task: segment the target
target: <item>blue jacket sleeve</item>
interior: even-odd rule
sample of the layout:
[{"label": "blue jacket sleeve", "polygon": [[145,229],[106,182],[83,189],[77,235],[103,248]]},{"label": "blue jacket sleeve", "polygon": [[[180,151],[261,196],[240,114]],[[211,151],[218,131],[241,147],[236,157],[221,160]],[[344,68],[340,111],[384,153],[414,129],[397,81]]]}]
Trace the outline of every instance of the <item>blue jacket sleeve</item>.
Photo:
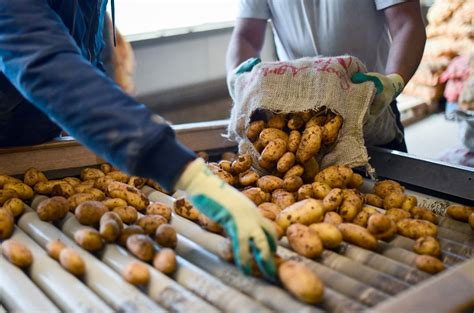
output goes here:
[{"label": "blue jacket sleeve", "polygon": [[21,93],[27,99],[78,140],[97,154],[128,173],[155,179],[166,188],[170,189],[185,165],[195,158],[195,154],[176,141],[174,131],[158,116],[153,114],[144,106],[123,93],[115,83],[94,67],[83,56],[59,17],[49,6],[46,0],[1,0],[0,5],[0,69]]}]

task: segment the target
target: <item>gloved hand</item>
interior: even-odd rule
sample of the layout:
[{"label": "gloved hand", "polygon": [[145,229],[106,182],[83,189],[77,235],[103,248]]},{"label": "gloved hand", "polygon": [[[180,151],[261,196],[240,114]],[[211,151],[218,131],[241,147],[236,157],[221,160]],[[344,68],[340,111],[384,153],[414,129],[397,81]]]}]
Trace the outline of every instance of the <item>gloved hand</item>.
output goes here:
[{"label": "gloved hand", "polygon": [[403,89],[405,84],[403,79],[400,75],[395,73],[387,75],[386,76],[379,73],[371,72],[366,73],[358,72],[352,76],[352,83],[363,83],[368,81],[372,81],[374,83],[377,90],[376,95],[370,108],[370,115],[375,116],[375,117],[379,115],[385,107],[386,107],[401,93]]},{"label": "gloved hand", "polygon": [[229,92],[233,100],[234,96],[234,91],[235,81],[238,76],[239,75],[246,72],[250,72],[256,64],[262,63],[260,58],[250,58],[245,61],[240,64],[240,65],[227,75],[227,84]]},{"label": "gloved hand", "polygon": [[273,254],[276,250],[275,238],[273,226],[262,217],[256,209],[254,203],[241,193],[210,172],[202,159],[197,159],[189,164],[179,179],[175,187],[187,192],[189,199],[199,211],[222,226],[226,231],[232,242],[234,260],[236,264],[244,273],[249,274],[251,270],[250,265],[252,254],[262,274],[269,279],[273,279],[276,274],[276,269],[273,258]]}]

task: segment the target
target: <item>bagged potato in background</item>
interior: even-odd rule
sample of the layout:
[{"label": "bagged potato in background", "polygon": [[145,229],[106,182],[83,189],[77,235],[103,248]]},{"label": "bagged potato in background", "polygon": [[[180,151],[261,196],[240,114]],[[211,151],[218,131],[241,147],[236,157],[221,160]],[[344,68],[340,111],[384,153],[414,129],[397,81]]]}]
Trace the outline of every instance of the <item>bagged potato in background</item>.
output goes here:
[{"label": "bagged potato in background", "polygon": [[388,107],[378,118],[377,123],[372,122],[366,133],[366,143],[364,139],[364,125],[368,118],[368,110],[375,93],[375,87],[372,83],[358,84],[351,83],[351,78],[354,73],[361,71],[366,72],[365,65],[355,57],[349,56],[337,57],[314,57],[282,62],[267,62],[258,64],[249,72],[243,73],[235,78],[233,94],[234,101],[228,131],[228,138],[239,142],[239,153],[248,153],[252,156],[254,168],[262,172],[266,172],[257,165],[259,154],[245,134],[254,113],[261,110],[276,113],[293,113],[325,109],[342,116],[343,122],[337,141],[319,162],[323,168],[333,164],[346,165],[350,167],[368,166],[368,156],[365,144],[381,144],[389,142],[397,136],[401,135],[396,126],[393,112]]}]

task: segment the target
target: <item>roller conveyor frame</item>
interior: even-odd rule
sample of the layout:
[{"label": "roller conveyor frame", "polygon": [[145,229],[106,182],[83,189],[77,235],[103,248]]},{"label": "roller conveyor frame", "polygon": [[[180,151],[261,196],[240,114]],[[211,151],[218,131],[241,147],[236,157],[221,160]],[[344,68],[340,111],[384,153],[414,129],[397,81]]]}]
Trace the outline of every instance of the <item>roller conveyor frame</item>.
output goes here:
[{"label": "roller conveyor frame", "polygon": [[[321,306],[310,308],[317,312],[320,308],[329,309],[334,312],[364,310],[371,306],[374,311],[391,312],[395,309],[409,311],[422,306],[424,311],[459,310],[474,306],[474,259],[467,260],[472,254],[472,232],[467,225],[447,218],[440,218],[442,247],[450,248],[442,250],[448,259],[445,264],[449,264],[449,255],[452,251],[454,257],[451,266],[446,271],[433,277],[413,268],[414,253],[410,251],[411,239],[403,237],[393,245],[382,242],[376,254],[345,242],[337,251],[326,251],[326,261],[316,261],[305,259],[280,245],[279,252],[286,257],[298,259],[308,264],[324,280],[333,279],[343,275],[348,282],[352,280],[367,290],[373,289],[383,297],[367,298],[360,294],[351,293],[349,289],[341,293],[340,286],[327,284],[326,296]],[[472,205],[474,198],[474,169],[453,166],[439,162],[421,159],[403,153],[376,148],[369,148],[371,163],[376,169],[379,177],[397,180],[408,187],[407,194],[415,194],[423,205],[443,217],[447,206],[453,203]],[[95,166],[103,161],[88,150],[69,138],[65,138],[61,141],[32,147],[23,147],[11,149],[0,149],[0,174],[20,175],[33,166],[47,172],[48,178],[55,178],[78,175],[80,167]],[[214,234],[208,233],[204,242],[197,242],[188,235],[180,233],[179,228],[175,225],[180,237],[177,251],[182,264],[189,264],[204,272],[195,277],[210,276],[252,301],[257,300],[268,308],[277,310],[265,294],[266,287],[280,289],[258,279],[250,278],[235,279],[239,274],[235,267],[216,258],[211,244],[207,240]],[[236,149],[235,144],[220,136],[226,131],[227,120],[174,126],[178,137],[181,141],[195,151],[205,150],[214,153]],[[402,291],[398,290],[391,296],[376,286],[370,285],[370,279],[366,284],[351,276],[350,272],[340,272],[334,264],[345,259],[349,262],[357,262],[380,274],[391,273],[391,277],[403,281],[403,277],[413,269],[413,277],[405,276],[404,284],[417,284]],[[103,253],[98,257],[107,266],[114,267],[111,261],[117,253],[128,255],[123,248],[117,246],[108,253]],[[204,268],[204,264],[195,264],[192,260],[197,260],[197,254],[209,261],[216,268]],[[176,216],[172,220],[184,223],[180,227],[192,228],[200,226]],[[382,267],[377,258],[389,260],[386,267]],[[368,191],[372,186],[372,182],[367,180],[363,188]],[[252,285],[248,281],[255,282],[251,292],[242,289]],[[397,265],[401,265],[402,273],[394,273]],[[471,240],[463,245],[458,241],[466,238]],[[7,306],[7,302],[0,297],[0,305]],[[171,308],[152,297],[167,310]],[[184,287],[196,293],[190,285]],[[104,255],[109,257],[109,263],[104,259]],[[179,278],[186,280],[186,273]],[[177,283],[183,285],[175,275]],[[304,305],[300,305],[300,311],[304,310]],[[458,249],[468,247],[464,252]],[[68,233],[56,229],[64,235]],[[152,189],[147,193],[155,193]]]}]

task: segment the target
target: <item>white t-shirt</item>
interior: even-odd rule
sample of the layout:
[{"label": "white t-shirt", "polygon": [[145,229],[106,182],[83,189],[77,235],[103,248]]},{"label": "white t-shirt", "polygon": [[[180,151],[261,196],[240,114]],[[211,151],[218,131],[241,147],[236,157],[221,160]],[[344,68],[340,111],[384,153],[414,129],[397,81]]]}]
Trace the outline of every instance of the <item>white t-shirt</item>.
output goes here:
[{"label": "white t-shirt", "polygon": [[319,55],[326,56],[333,56],[345,54],[349,54],[357,57],[366,64],[369,71],[384,72],[391,43],[391,39],[384,14],[382,10],[393,5],[405,2],[408,0],[240,0],[238,18],[271,19],[273,26],[273,30],[278,58],[282,60],[288,60]]}]

